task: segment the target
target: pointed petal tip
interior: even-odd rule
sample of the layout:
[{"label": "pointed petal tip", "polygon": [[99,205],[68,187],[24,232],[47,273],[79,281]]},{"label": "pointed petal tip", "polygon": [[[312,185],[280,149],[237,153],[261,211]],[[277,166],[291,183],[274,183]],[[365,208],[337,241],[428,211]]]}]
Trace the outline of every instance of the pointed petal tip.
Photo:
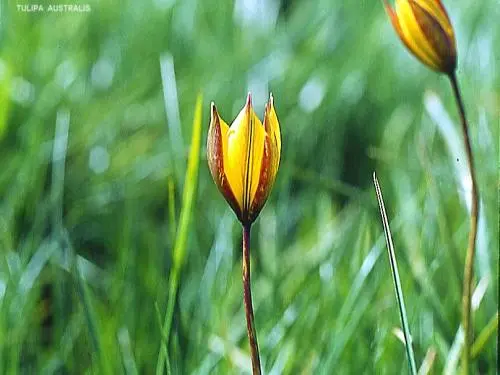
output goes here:
[{"label": "pointed petal tip", "polygon": [[269,99],[265,106],[264,117],[265,119],[268,115],[270,110],[273,109],[274,109],[274,98],[272,92],[270,92],[269,97]]},{"label": "pointed petal tip", "polygon": [[218,114],[215,103],[212,100],[211,105],[211,116],[214,117],[218,117]]},{"label": "pointed petal tip", "polygon": [[249,115],[253,112],[252,101],[252,96],[250,92],[248,92],[248,93],[245,105],[243,110]]},{"label": "pointed petal tip", "polygon": [[252,101],[251,92],[248,92],[247,96],[246,105],[246,106],[250,106],[251,108],[252,104]]},{"label": "pointed petal tip", "polygon": [[212,100],[211,105],[211,109],[210,113],[211,119],[210,124],[210,128],[211,130],[213,126],[218,127],[220,126],[220,117],[217,110],[215,103]]}]

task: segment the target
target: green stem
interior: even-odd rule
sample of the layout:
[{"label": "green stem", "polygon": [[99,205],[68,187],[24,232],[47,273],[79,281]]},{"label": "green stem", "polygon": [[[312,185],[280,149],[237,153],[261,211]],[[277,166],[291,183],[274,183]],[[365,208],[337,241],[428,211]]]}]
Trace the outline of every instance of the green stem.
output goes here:
[{"label": "green stem", "polygon": [[464,141],[467,160],[472,186],[471,217],[467,251],[465,259],[462,304],[462,323],[464,331],[464,346],[462,354],[462,370],[465,375],[469,374],[470,368],[471,350],[473,339],[473,332],[471,322],[471,309],[472,287],[474,275],[474,264],[475,246],[477,234],[477,229],[479,213],[479,196],[476,179],[472,149],[470,139],[468,123],[466,119],[464,104],[454,71],[449,77],[457,104],[459,111]]},{"label": "green stem", "polygon": [[243,241],[242,245],[243,249],[242,274],[243,280],[244,302],[247,327],[247,332],[250,346],[253,375],[261,375],[261,368],[257,338],[254,321],[254,316],[252,304],[250,269],[250,234],[251,224],[243,224]]},{"label": "green stem", "polygon": [[167,365],[167,374],[171,374],[170,367],[170,360],[168,354],[168,348],[170,335],[172,324],[174,309],[177,296],[179,277],[179,272],[177,268],[174,268],[172,271],[171,277],[169,281],[169,293],[167,307],[162,330],[161,346],[159,354],[157,361],[156,371],[156,375],[162,375],[163,373],[165,362]]}]

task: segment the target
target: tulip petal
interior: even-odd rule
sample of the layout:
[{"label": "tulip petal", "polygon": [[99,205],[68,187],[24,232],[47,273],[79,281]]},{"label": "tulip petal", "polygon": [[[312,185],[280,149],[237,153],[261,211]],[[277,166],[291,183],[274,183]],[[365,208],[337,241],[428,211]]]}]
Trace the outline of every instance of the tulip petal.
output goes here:
[{"label": "tulip petal", "polygon": [[413,1],[410,3],[416,19],[419,24],[420,28],[425,35],[429,44],[431,45],[433,50],[440,56],[439,63],[439,70],[446,72],[451,72],[455,69],[456,63],[456,51],[454,35],[446,13],[435,14],[430,12],[437,10],[427,7],[422,7],[417,1]]},{"label": "tulip petal", "polygon": [[409,51],[419,58],[423,63],[429,66],[433,66],[432,60],[422,55],[418,55],[418,51],[415,51],[413,42],[409,40],[402,28],[401,25],[398,14],[396,12],[389,4],[386,0],[384,0],[384,4],[387,12],[390,18],[392,24],[394,28],[401,40],[405,45]]},{"label": "tulip petal", "polygon": [[250,219],[253,221],[260,212],[268,197],[274,183],[279,166],[281,150],[281,137],[279,124],[274,107],[274,100],[271,93],[270,99],[265,108],[264,121],[264,127],[266,134],[264,144],[264,149],[261,166],[258,186],[250,208]]},{"label": "tulip petal", "polygon": [[273,144],[273,140],[267,135],[265,135],[264,149],[260,171],[259,182],[253,200],[252,200],[249,212],[249,218],[250,222],[254,221],[260,212],[268,197],[274,182],[277,170],[273,165],[273,161],[276,157],[277,149]]},{"label": "tulip petal", "polygon": [[218,188],[237,215],[239,217],[240,217],[242,210],[232,190],[225,172],[225,168],[228,164],[227,160],[228,138],[229,127],[220,117],[213,102],[211,105],[211,120],[207,140],[207,156],[210,172]]},{"label": "tulip petal", "polygon": [[274,99],[271,93],[270,98],[266,106],[264,117],[264,127],[272,142],[276,151],[274,154],[273,167],[277,170],[279,166],[280,157],[281,153],[281,136],[279,124],[276,113],[274,107]]},{"label": "tulip petal", "polygon": [[423,8],[427,10],[427,12],[441,24],[448,34],[453,34],[453,29],[452,29],[450,20],[444,7],[440,0],[414,0],[414,2]]},{"label": "tulip petal", "polygon": [[270,99],[266,106],[264,117],[264,127],[269,137],[269,147],[271,155],[270,163],[271,172],[272,176],[271,181],[271,185],[273,183],[279,167],[281,151],[281,136],[279,124],[274,107],[274,99],[271,93]]},{"label": "tulip petal", "polygon": [[225,171],[231,187],[239,204],[243,211],[243,216],[248,215],[251,203],[255,195],[259,181],[262,159],[264,152],[264,145],[265,133],[264,128],[254,111],[251,104],[250,94],[245,106],[234,121],[229,130],[228,135],[228,151],[227,156],[228,166]]},{"label": "tulip petal", "polygon": [[410,3],[413,0],[396,0],[396,12],[398,17],[401,30],[411,51],[424,63],[433,69],[438,71],[440,70],[439,57],[433,49],[426,36],[422,30],[417,20]]}]

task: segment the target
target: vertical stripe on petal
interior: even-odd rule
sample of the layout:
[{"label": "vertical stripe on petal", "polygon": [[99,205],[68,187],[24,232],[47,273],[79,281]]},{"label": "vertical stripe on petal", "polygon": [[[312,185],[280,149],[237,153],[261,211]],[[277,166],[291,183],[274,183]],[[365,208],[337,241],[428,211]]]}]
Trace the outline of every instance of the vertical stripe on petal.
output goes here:
[{"label": "vertical stripe on petal", "polygon": [[264,142],[265,132],[262,124],[253,110],[250,95],[247,103],[241,111],[230,127],[228,135],[228,164],[226,171],[230,184],[242,208],[244,215],[248,212],[259,181],[260,169],[264,147]]}]

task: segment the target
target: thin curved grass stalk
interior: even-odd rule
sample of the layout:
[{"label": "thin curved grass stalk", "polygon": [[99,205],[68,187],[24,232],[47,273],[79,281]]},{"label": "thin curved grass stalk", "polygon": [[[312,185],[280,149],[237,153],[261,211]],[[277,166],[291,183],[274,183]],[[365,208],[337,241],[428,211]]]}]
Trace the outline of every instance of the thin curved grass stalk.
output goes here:
[{"label": "thin curved grass stalk", "polygon": [[471,218],[467,250],[465,259],[462,302],[462,323],[464,330],[464,348],[462,354],[462,370],[464,374],[468,374],[470,369],[470,365],[473,336],[471,324],[471,309],[472,287],[474,275],[474,265],[475,249],[479,211],[479,194],[476,180],[474,162],[469,132],[469,127],[466,117],[464,104],[455,74],[454,72],[448,76],[450,80],[459,111],[469,172],[470,174],[472,191],[471,208],[470,214]]},{"label": "thin curved grass stalk", "polygon": [[401,319],[402,323],[405,342],[405,348],[406,348],[410,374],[417,375],[417,369],[414,357],[412,342],[404,300],[398,269],[392,237],[386,212],[381,189],[375,171],[373,177],[378,203],[386,240],[392,275]]}]

